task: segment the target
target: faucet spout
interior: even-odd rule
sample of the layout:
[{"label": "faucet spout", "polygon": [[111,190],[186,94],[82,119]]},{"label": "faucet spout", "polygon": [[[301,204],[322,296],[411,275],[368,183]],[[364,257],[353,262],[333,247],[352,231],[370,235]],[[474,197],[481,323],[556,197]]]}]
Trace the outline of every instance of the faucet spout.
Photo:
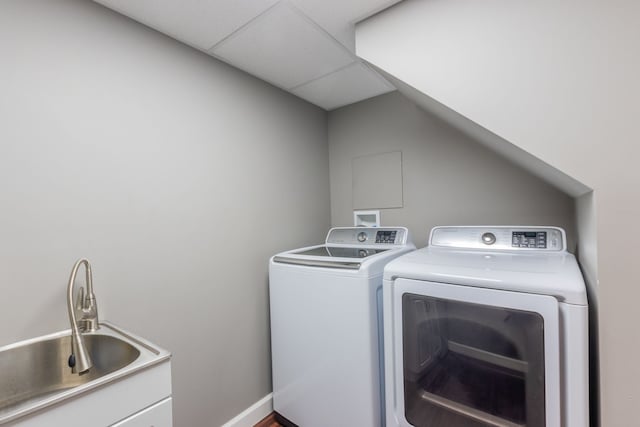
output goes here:
[{"label": "faucet spout", "polygon": [[[83,258],[79,260],[75,263],[71,273],[67,289],[67,302],[69,318],[71,326],[71,354],[68,361],[69,366],[72,368],[72,372],[82,374],[88,371],[93,365],[82,336],[81,332],[93,332],[99,328],[98,324],[97,305],[93,288],[91,267],[89,261]],[[81,265],[85,265],[86,279],[86,287],[87,291],[85,296],[82,288],[77,308],[73,306],[73,288],[77,272]],[[76,312],[82,316],[77,320]]]}]

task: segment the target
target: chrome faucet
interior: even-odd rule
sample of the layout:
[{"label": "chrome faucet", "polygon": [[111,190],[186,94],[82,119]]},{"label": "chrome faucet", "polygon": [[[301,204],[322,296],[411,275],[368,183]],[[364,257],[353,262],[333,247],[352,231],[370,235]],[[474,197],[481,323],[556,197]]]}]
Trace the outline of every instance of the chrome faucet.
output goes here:
[{"label": "chrome faucet", "polygon": [[[99,329],[98,320],[97,305],[93,288],[91,267],[89,261],[83,258],[77,261],[73,267],[67,289],[67,301],[69,318],[71,325],[71,354],[68,361],[69,366],[72,368],[72,372],[82,374],[88,371],[93,365],[92,361],[86,348],[81,332],[93,332]],[[76,306],[73,306],[73,289],[77,271],[82,264],[84,264],[86,273],[86,286],[87,290],[85,295],[84,288],[80,288],[80,292],[78,298]]]}]

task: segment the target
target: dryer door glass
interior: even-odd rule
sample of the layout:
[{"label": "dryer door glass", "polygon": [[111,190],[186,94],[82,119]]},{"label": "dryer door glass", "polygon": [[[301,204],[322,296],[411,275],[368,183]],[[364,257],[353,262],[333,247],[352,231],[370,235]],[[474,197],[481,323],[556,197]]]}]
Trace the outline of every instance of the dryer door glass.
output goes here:
[{"label": "dryer door glass", "polygon": [[514,427],[518,426],[543,427],[545,423],[544,320],[538,313],[436,298],[428,296],[405,293],[402,298],[405,417],[414,426]]}]

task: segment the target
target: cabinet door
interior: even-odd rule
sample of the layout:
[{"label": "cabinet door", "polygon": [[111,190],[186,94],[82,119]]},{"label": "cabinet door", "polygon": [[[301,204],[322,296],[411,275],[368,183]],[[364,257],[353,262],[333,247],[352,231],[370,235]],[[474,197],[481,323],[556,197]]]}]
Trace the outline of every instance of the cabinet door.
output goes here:
[{"label": "cabinet door", "polygon": [[172,427],[172,398],[168,398],[142,410],[111,426],[112,427]]}]

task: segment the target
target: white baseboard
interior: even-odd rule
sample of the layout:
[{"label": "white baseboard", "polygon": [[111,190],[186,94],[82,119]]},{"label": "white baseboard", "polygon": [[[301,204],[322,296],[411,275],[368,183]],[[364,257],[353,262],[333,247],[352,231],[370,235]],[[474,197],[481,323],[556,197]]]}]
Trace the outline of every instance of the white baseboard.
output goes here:
[{"label": "white baseboard", "polygon": [[273,410],[273,404],[272,393],[270,393],[224,424],[222,427],[252,427],[261,420],[270,414]]}]

